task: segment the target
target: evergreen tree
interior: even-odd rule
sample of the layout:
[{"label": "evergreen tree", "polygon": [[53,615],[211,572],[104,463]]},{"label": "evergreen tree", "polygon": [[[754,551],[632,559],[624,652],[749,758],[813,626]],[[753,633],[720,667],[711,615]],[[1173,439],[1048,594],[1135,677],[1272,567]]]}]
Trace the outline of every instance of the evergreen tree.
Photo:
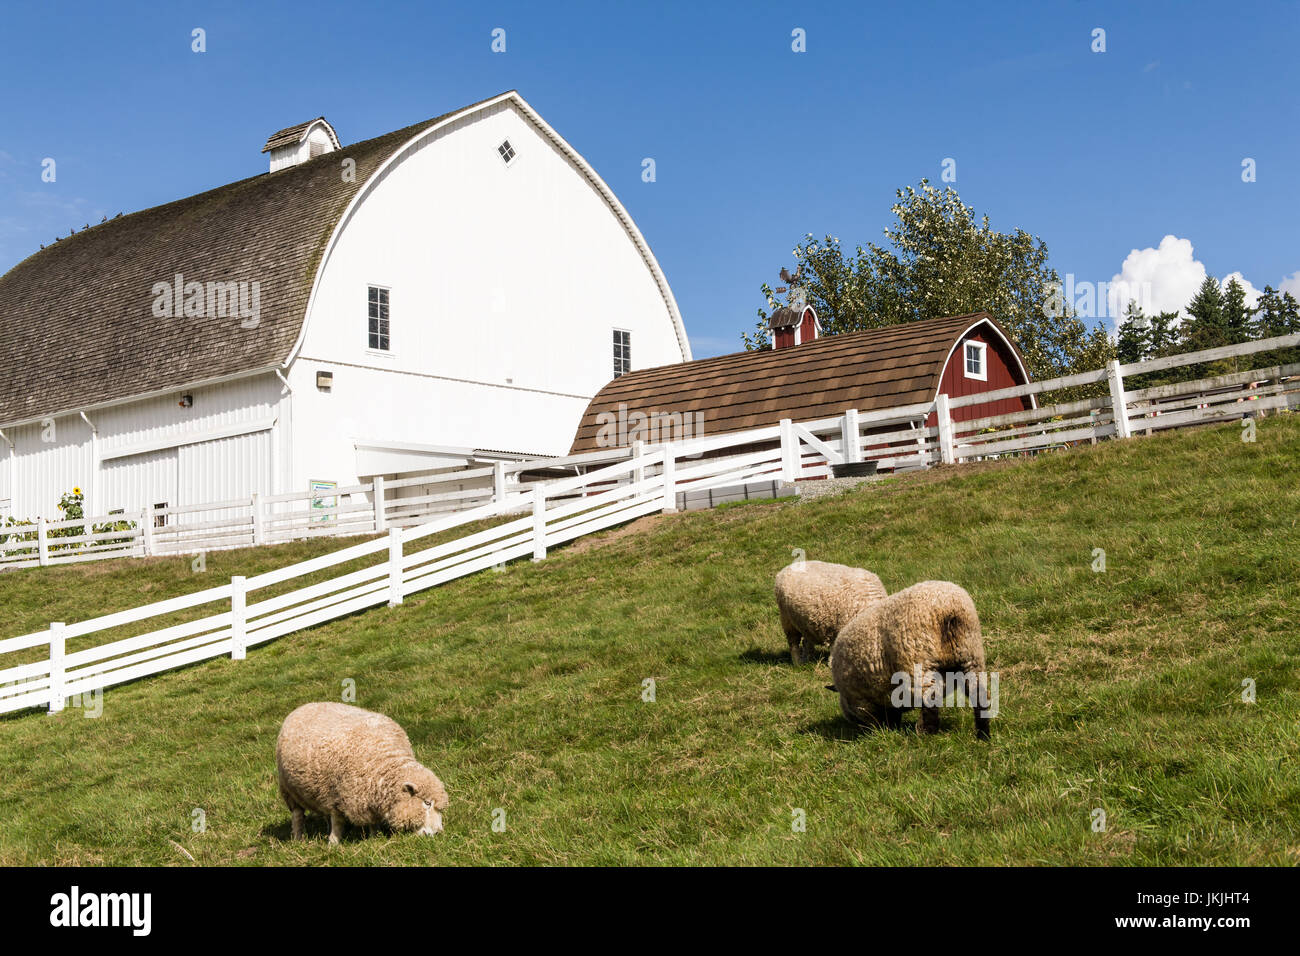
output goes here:
[{"label": "evergreen tree", "polygon": [[1228,344],[1238,344],[1246,342],[1250,336],[1251,319],[1257,310],[1247,306],[1245,287],[1234,277],[1229,280],[1223,295],[1222,304],[1223,328]]},{"label": "evergreen tree", "polygon": [[1150,344],[1150,320],[1146,317],[1141,308],[1135,301],[1130,300],[1125,313],[1117,328],[1117,357],[1121,363],[1127,364],[1141,361],[1149,356]]},{"label": "evergreen tree", "polygon": [[1300,303],[1289,293],[1282,293],[1267,285],[1258,302],[1250,323],[1250,338],[1257,339],[1270,338],[1300,332]]},{"label": "evergreen tree", "polygon": [[1176,310],[1171,312],[1161,312],[1150,318],[1150,326],[1148,334],[1148,357],[1160,357],[1172,354],[1176,351],[1179,338],[1178,324],[1180,316]]},{"label": "evergreen tree", "polygon": [[[1250,337],[1257,340],[1300,333],[1300,303],[1289,293],[1282,293],[1267,285],[1259,300],[1250,324]],[[1286,349],[1276,350],[1252,356],[1254,367],[1300,363],[1300,346]]]},{"label": "evergreen tree", "polygon": [[1213,276],[1207,276],[1186,309],[1189,318],[1183,322],[1180,346],[1180,352],[1195,351],[1213,348],[1227,344],[1227,337],[1224,325],[1224,300],[1219,282]]}]

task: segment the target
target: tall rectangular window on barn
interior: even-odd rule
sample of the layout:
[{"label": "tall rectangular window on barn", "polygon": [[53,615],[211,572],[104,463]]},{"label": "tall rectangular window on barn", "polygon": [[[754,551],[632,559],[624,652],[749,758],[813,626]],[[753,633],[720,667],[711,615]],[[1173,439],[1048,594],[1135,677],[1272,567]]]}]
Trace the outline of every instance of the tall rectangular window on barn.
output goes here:
[{"label": "tall rectangular window on barn", "polygon": [[631,371],[631,356],[630,331],[614,329],[613,334],[613,374],[615,378]]},{"label": "tall rectangular window on barn", "polygon": [[987,375],[985,359],[987,346],[983,343],[977,342],[966,342],[965,347],[965,378],[987,381]]},{"label": "tall rectangular window on barn", "polygon": [[381,287],[370,286],[368,293],[368,347],[373,350],[390,351],[389,290]]}]

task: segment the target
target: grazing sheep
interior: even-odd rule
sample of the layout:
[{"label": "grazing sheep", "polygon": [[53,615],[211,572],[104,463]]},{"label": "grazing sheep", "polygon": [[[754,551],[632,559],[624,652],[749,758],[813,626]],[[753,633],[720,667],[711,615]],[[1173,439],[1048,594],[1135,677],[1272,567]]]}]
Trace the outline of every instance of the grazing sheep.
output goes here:
[{"label": "grazing sheep", "polygon": [[810,660],[815,646],[832,644],[839,630],[867,607],[885,598],[886,591],[879,577],[867,570],[819,561],[804,561],[791,564],[777,573],[775,580],[775,592],[782,628],[788,640],[793,663],[797,665]]},{"label": "grazing sheep", "polygon": [[[989,738],[989,718],[996,709],[979,706],[989,704],[981,630],[974,602],[965,590],[951,582],[927,581],[913,585],[864,610],[841,630],[831,650],[831,670],[843,713],[853,722],[898,727],[903,710],[921,704],[918,733],[938,732],[940,708],[949,677],[964,680],[967,698],[974,712],[976,735],[980,740]],[[897,675],[908,675],[904,685]]]},{"label": "grazing sheep", "polygon": [[276,745],[277,775],[281,794],[292,814],[292,837],[299,840],[304,834],[304,810],[308,810],[330,816],[330,844],[338,844],[346,823],[368,827],[381,825],[395,831],[415,831],[428,836],[443,831],[442,814],[449,801],[440,779],[415,759],[407,734],[389,717],[346,704],[321,702],[299,706],[284,721]]}]

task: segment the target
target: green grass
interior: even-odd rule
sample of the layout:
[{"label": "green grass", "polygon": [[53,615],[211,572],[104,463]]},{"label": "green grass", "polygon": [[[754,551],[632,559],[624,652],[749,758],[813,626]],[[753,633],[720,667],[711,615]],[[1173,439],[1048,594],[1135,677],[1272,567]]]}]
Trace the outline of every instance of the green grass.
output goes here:
[{"label": "green grass", "polygon": [[[1251,445],[1231,426],[1099,445],[1023,462],[933,470],[813,503],[763,502],[654,520],[637,532],[587,539],[537,565],[524,561],[251,650],[245,661],[222,659],[106,691],[101,718],[25,712],[0,723],[0,864],[190,864],[177,845],[202,864],[844,864],[1294,864],[1300,861],[1300,640],[1300,464],[1300,418],[1265,419]],[[891,591],[929,577],[961,582],[980,607],[990,665],[1000,676],[1000,709],[989,744],[974,741],[969,711],[944,713],[944,733],[856,732],[840,719],[825,662],[792,668],[771,600],[771,578],[795,550],[876,570]],[[440,838],[357,834],[331,851],[317,821],[305,843],[287,841],[289,817],[273,785],[273,747],[280,720],[300,702],[339,698],[344,679],[356,680],[358,704],[390,714],[407,728],[418,756],[443,778],[453,800]],[[157,599],[200,586],[185,558],[95,564],[0,574],[5,637]],[[209,556],[205,586],[335,549],[337,540]],[[1256,681],[1257,703],[1241,702],[1243,679]],[[1092,809],[1106,811],[1106,832],[1091,832]],[[1106,573],[1092,571],[1093,548],[1106,549]],[[806,811],[806,832],[792,832],[793,809]],[[193,809],[206,812],[206,832],[192,832]],[[505,809],[506,832],[492,831],[495,809]],[[646,678],[655,680],[656,701],[641,700]]]}]

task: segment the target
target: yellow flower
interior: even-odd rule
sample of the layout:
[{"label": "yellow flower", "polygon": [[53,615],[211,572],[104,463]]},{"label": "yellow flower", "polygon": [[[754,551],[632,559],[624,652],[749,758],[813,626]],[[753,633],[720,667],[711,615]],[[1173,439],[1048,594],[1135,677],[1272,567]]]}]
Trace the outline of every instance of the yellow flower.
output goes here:
[{"label": "yellow flower", "polygon": [[81,489],[74,485],[73,491],[74,495],[81,495],[82,493]]}]

